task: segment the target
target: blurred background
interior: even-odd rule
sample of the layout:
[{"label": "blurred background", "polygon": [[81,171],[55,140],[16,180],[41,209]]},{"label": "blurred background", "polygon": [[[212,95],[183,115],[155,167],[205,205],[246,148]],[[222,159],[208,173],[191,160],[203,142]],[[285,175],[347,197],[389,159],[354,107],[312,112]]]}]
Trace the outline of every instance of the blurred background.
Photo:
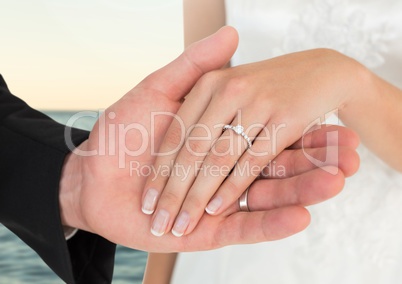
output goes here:
[{"label": "blurred background", "polygon": [[14,93],[24,99],[33,107],[46,110],[72,110],[105,108],[123,95],[148,74],[174,59],[182,49],[182,0],[38,0],[34,1],[24,0],[0,0],[0,70]]},{"label": "blurred background", "polygon": [[[102,110],[109,106],[142,80],[145,76],[168,63],[180,54],[183,48],[182,7],[182,0],[40,0],[0,0],[0,72],[5,79],[12,93],[20,97],[33,107],[44,112],[59,122],[64,123],[76,112],[84,110]],[[29,283],[62,283],[34,252],[0,224],[0,284]],[[141,283],[147,253],[117,246],[115,274],[113,283]],[[90,130],[96,119],[87,117],[74,126]]]}]

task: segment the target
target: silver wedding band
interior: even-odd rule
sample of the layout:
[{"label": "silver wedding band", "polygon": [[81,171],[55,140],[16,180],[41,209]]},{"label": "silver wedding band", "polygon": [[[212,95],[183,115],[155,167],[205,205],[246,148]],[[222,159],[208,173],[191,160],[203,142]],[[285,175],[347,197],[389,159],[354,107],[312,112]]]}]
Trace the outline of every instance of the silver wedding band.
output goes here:
[{"label": "silver wedding band", "polygon": [[240,211],[249,212],[250,212],[248,204],[248,194],[250,187],[248,187],[243,193],[238,200]]},{"label": "silver wedding band", "polygon": [[225,125],[223,128],[223,130],[230,129],[232,130],[237,134],[243,137],[246,141],[248,146],[247,149],[250,148],[251,148],[252,144],[251,140],[244,132],[244,127],[240,125],[233,126],[231,125]]}]

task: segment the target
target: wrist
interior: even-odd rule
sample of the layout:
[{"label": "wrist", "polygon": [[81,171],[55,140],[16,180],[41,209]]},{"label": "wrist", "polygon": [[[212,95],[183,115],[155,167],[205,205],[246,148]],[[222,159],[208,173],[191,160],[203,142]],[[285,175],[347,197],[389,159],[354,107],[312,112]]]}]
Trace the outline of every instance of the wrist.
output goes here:
[{"label": "wrist", "polygon": [[[73,152],[66,156],[63,167],[60,181],[59,198],[61,222],[64,227],[77,228],[85,230],[87,229],[80,208],[80,198],[83,176],[81,161],[80,157]],[[79,146],[80,149],[85,142]]]},{"label": "wrist", "polygon": [[374,98],[375,92],[373,92],[373,82],[374,74],[366,67],[353,59],[348,58],[348,66],[349,66],[347,74],[348,78],[346,86],[347,89],[344,89],[345,95],[341,104],[339,108],[339,117],[343,122],[348,123],[352,121],[356,120],[356,115],[361,112],[366,105],[370,106],[372,104],[371,100]]}]

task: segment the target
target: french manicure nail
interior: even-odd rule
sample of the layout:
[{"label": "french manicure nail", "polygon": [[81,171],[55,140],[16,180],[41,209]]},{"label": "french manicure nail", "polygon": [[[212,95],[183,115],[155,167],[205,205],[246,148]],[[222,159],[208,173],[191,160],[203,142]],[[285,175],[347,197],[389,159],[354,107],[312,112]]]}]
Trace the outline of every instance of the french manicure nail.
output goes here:
[{"label": "french manicure nail", "polygon": [[184,233],[188,226],[190,221],[190,217],[188,213],[184,211],[180,213],[176,221],[172,230],[172,234],[176,236],[177,237],[181,237]]},{"label": "french manicure nail", "polygon": [[151,231],[152,234],[156,236],[161,236],[164,234],[169,221],[169,212],[165,210],[161,209],[162,210],[158,210],[154,220],[152,224]]},{"label": "french manicure nail", "polygon": [[209,214],[214,214],[218,211],[221,206],[223,202],[222,197],[218,196],[211,201],[209,203],[205,209],[205,211]]},{"label": "french manicure nail", "polygon": [[155,189],[152,188],[148,190],[144,198],[142,208],[142,212],[148,215],[152,214],[154,212],[157,199],[159,192]]}]

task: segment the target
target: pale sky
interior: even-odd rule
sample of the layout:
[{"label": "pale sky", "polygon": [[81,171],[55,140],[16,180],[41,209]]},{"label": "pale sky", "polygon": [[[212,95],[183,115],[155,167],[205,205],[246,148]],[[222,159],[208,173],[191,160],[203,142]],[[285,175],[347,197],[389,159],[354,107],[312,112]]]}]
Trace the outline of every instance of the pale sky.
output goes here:
[{"label": "pale sky", "polygon": [[26,101],[33,107],[44,110],[73,110],[104,109],[123,95],[148,74],[169,62],[179,55],[183,49],[182,0],[9,0],[0,0],[0,72],[4,77],[12,92]]}]

